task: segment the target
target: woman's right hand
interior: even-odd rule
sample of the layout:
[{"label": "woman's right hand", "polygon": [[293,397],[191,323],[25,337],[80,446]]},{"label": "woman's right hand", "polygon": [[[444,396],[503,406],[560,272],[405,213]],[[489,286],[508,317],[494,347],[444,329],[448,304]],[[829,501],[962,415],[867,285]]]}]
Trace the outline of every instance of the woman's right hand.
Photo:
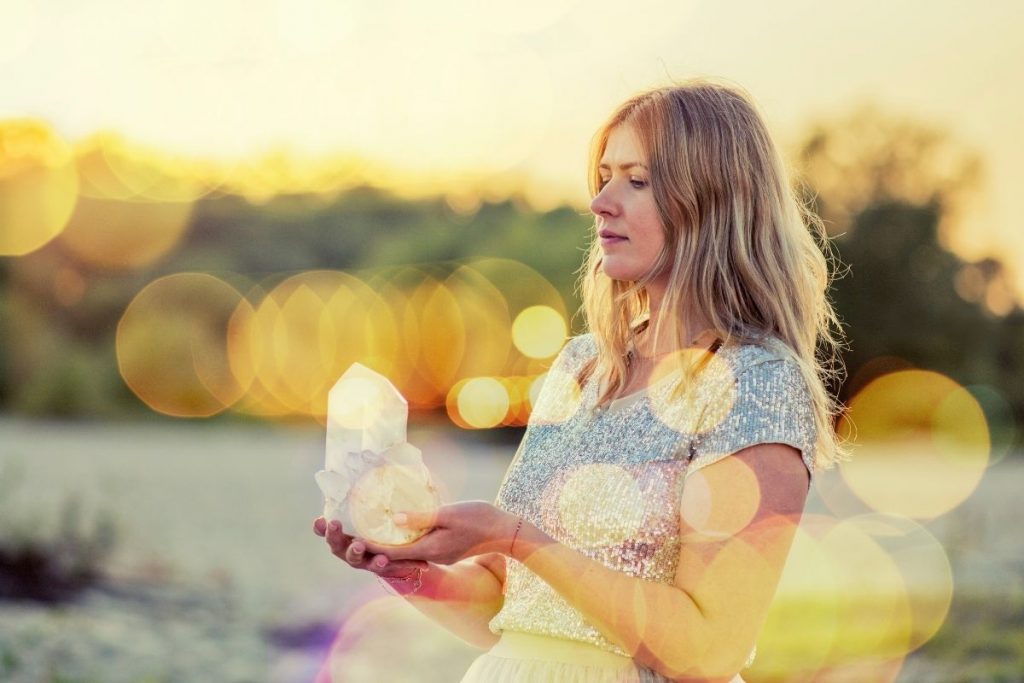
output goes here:
[{"label": "woman's right hand", "polygon": [[385,555],[368,553],[362,543],[353,543],[354,537],[345,533],[340,522],[335,520],[328,523],[323,516],[315,518],[313,527],[314,533],[325,538],[333,554],[354,568],[366,570],[387,578],[399,578],[411,576],[417,568],[424,571],[429,570],[429,563],[421,560],[400,560],[390,561]]}]

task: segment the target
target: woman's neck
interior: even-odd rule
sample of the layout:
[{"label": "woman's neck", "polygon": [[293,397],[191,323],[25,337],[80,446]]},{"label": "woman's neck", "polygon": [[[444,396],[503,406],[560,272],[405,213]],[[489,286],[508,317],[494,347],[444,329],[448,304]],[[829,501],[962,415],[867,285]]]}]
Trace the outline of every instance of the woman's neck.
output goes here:
[{"label": "woman's neck", "polygon": [[[662,293],[658,288],[648,288],[649,317],[647,325],[636,341],[636,353],[643,357],[661,357],[679,349],[673,341],[673,328],[676,322],[674,315],[665,315],[661,309]],[[686,311],[683,320],[688,338],[681,340],[682,348],[690,348],[708,346],[715,340],[715,332],[705,319],[694,311]],[[658,338],[653,338],[657,332]]]}]

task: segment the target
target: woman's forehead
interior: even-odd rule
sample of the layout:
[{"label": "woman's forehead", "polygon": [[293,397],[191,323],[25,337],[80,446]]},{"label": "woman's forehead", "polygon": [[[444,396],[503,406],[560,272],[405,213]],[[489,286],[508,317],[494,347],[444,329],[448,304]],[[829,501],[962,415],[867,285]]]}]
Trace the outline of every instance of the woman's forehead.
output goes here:
[{"label": "woman's forehead", "polygon": [[636,133],[631,126],[621,125],[612,129],[609,133],[600,162],[599,167],[603,169],[610,169],[615,166],[625,171],[633,166],[641,166],[646,168],[646,158]]}]

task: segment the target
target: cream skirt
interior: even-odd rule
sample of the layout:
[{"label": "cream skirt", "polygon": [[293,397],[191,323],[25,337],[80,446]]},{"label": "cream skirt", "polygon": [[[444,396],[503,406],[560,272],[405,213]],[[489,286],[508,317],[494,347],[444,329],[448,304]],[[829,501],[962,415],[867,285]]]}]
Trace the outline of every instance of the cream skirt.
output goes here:
[{"label": "cream skirt", "polygon": [[[593,645],[559,638],[503,630],[499,641],[490,650],[473,661],[460,683],[664,683],[667,679],[648,669],[636,666],[631,658],[603,650]],[[738,674],[730,683],[745,683]]]}]

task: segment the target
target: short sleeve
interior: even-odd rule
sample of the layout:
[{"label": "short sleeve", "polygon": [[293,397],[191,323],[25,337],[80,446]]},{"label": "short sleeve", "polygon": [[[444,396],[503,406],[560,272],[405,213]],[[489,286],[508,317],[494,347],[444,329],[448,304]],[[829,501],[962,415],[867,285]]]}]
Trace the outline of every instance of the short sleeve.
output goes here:
[{"label": "short sleeve", "polygon": [[536,424],[548,424],[565,422],[574,415],[580,404],[582,393],[578,380],[578,374],[587,360],[596,354],[596,348],[592,335],[588,333],[570,339],[556,357],[546,375],[528,421],[528,428]]},{"label": "short sleeve", "polygon": [[714,424],[702,426],[690,449],[687,476],[742,449],[762,443],[781,443],[796,447],[813,478],[816,432],[813,406],[807,386],[798,366],[789,359],[772,359],[754,364],[738,373],[733,384],[720,398],[725,407],[707,412],[724,416]]}]

